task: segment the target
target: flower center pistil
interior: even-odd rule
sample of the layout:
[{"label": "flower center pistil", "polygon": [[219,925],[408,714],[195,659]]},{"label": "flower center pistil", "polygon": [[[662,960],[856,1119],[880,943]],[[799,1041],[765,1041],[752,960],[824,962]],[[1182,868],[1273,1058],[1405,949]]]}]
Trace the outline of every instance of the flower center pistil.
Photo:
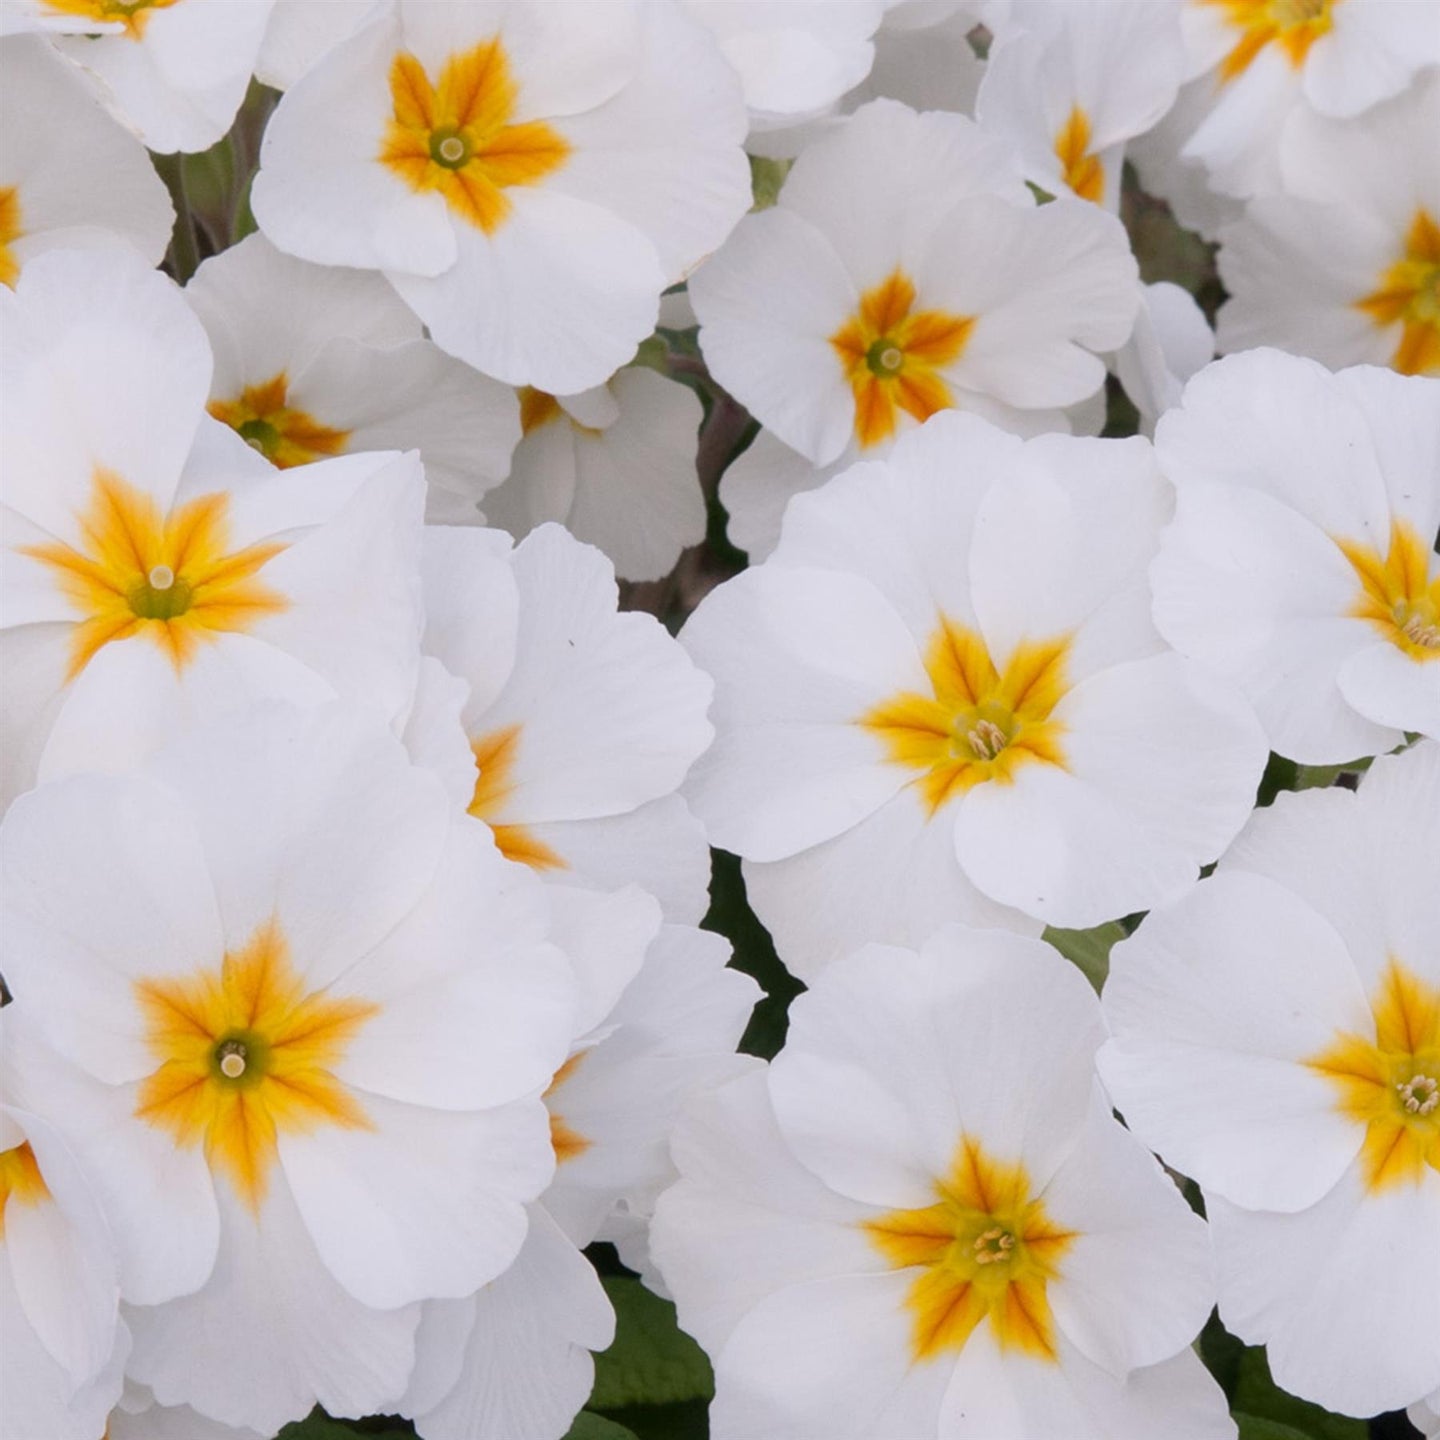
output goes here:
[{"label": "flower center pistil", "polygon": [[1440,1106],[1440,1081],[1431,1076],[1420,1074],[1412,1077],[1402,1084],[1397,1083],[1396,1087],[1402,1107],[1407,1114],[1419,1117],[1430,1117]]},{"label": "flower center pistil", "polygon": [[1440,224],[1423,207],[1416,212],[1403,241],[1399,258],[1380,276],[1376,289],[1355,303],[1355,308],[1365,314],[1377,328],[1401,327],[1390,365],[1400,373],[1420,375],[1440,374]]},{"label": "flower center pistil", "polygon": [[1387,550],[1382,556],[1377,546],[1364,541],[1337,539],[1336,543],[1352,567],[1359,582],[1359,593],[1349,615],[1370,622],[1385,638],[1421,664],[1440,662],[1440,565],[1426,540],[1407,521],[1393,520]]},{"label": "flower center pistil", "polygon": [[984,1266],[1008,1262],[1014,1255],[1016,1242],[1014,1234],[1000,1226],[993,1226],[975,1238],[971,1246],[976,1265]]}]

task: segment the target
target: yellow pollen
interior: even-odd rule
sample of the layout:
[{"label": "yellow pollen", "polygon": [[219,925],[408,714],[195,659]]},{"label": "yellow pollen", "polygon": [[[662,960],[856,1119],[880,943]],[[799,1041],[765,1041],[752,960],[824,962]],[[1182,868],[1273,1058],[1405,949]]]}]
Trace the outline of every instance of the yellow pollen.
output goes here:
[{"label": "yellow pollen", "polygon": [[508,216],[512,204],[504,192],[514,186],[536,184],[567,162],[571,147],[560,133],[543,121],[514,122],[520,103],[520,89],[499,36],[447,57],[434,84],[416,56],[402,51],[392,61],[390,78],[393,112],[377,159],[418,192],[438,191],[453,211],[487,234],[493,233]]},{"label": "yellow pollen", "polygon": [[472,740],[472,751],[477,769],[477,777],[468,813],[490,825],[498,849],[508,858],[538,870],[568,869],[565,859],[534,835],[529,827],[506,820],[508,804],[515,791],[514,773],[521,742],[521,725],[515,724]]},{"label": "yellow pollen", "polygon": [[951,799],[986,781],[1010,782],[1018,768],[1031,762],[1065,766],[1063,746],[1064,725],[1051,714],[1070,687],[1066,672],[1069,638],[1020,643],[1000,671],[993,662],[982,637],[942,616],[924,658],[932,694],[902,692],[870,710],[856,722],[884,741],[888,759],[920,772],[916,781],[931,815]]},{"label": "yellow pollen", "polygon": [[180,0],[43,0],[49,10],[56,13],[74,15],[104,23],[121,22],[124,26],[124,33],[127,38],[138,41],[142,39],[152,11],[169,8]]},{"label": "yellow pollen", "polygon": [[1241,32],[1233,47],[1221,63],[1218,74],[1221,85],[1227,83],[1243,73],[1268,45],[1277,44],[1294,70],[1302,67],[1313,45],[1334,28],[1333,10],[1342,0],[1197,0],[1220,10],[1231,27]]},{"label": "yellow pollen", "polygon": [[344,452],[351,432],[324,425],[305,411],[291,406],[288,400],[288,377],[283,371],[267,380],[244,388],[237,398],[209,402],[208,409],[210,414],[233,429],[254,448],[279,468],[291,468]]},{"label": "yellow pollen", "polygon": [[19,263],[10,247],[14,242],[22,237],[23,231],[18,193],[15,186],[0,186],[0,284],[13,288],[19,274]]},{"label": "yellow pollen", "polygon": [[921,422],[954,403],[940,369],[958,359],[974,326],[974,319],[937,311],[915,311],[917,293],[913,283],[898,269],[885,281],[862,294],[857,312],[829,338],[855,396],[855,438],[864,449],[879,443],[894,435],[900,410]]},{"label": "yellow pollen", "polygon": [[1065,124],[1057,134],[1054,145],[1056,156],[1061,162],[1064,181],[1077,196],[1098,204],[1104,199],[1105,177],[1103,167],[1098,157],[1091,152],[1091,123],[1085,111],[1078,105],[1073,107]]},{"label": "yellow pollen", "polygon": [[1421,1184],[1428,1170],[1440,1171],[1440,1046],[1440,987],[1426,983],[1392,956],[1371,1003],[1374,1020],[1374,1035],[1341,1033],[1328,1048],[1305,1063],[1336,1087],[1336,1108],[1366,1130],[1360,1154],[1363,1179],[1372,1192],[1403,1184]]},{"label": "yellow pollen", "polygon": [[68,677],[74,679],[105,644],[139,635],[162,647],[179,671],[194,658],[201,644],[224,632],[246,632],[261,618],[285,610],[287,601],[255,577],[286,545],[267,542],[232,551],[229,539],[229,497],[221,492],[184,502],[163,516],[152,498],[109,471],[96,469],[89,504],[79,516],[80,548],[57,541],[18,547],[18,552],[51,567],[62,592],[77,610]]},{"label": "yellow pollen", "polygon": [[242,949],[226,953],[218,969],[200,969],[188,977],[136,981],[134,994],[145,1023],[147,1045],[158,1066],[140,1085],[136,1115],[170,1134],[181,1147],[203,1145],[211,1171],[228,1179],[248,1206],[258,1210],[278,1155],[277,1137],[280,1132],[305,1133],[323,1125],[371,1129],[365,1110],[333,1072],[353,1038],[381,1009],[367,1000],[306,991],[277,921],[261,926]]},{"label": "yellow pollen", "polygon": [[1440,561],[1411,525],[1396,519],[1392,524],[1388,550],[1383,558],[1375,547],[1358,541],[1340,540],[1335,541],[1354,569],[1361,588],[1350,615],[1370,622],[1385,638],[1419,663],[1440,662]]},{"label": "yellow pollen", "polygon": [[1058,1358],[1053,1317],[1048,1300],[1048,1284],[1060,1275],[1059,1263],[1077,1236],[1052,1222],[1023,1165],[995,1161],[973,1138],[963,1137],[949,1175],[935,1184],[936,1203],[919,1209],[895,1211],[862,1225],[869,1239],[894,1267],[916,1272],[905,1301],[912,1318],[911,1347],[915,1362],[962,1350],[977,1327],[986,1322],[1001,1350],[1013,1350],[1054,1363]]},{"label": "yellow pollen", "polygon": [[0,1151],[0,1241],[4,1238],[6,1210],[10,1204],[34,1206],[48,1199],[50,1195],[29,1142]]},{"label": "yellow pollen", "polygon": [[1440,375],[1440,226],[1426,209],[1418,209],[1404,239],[1400,257],[1380,277],[1377,289],[1354,303],[1380,330],[1399,325],[1400,331],[1390,363],[1399,373],[1413,375]]}]

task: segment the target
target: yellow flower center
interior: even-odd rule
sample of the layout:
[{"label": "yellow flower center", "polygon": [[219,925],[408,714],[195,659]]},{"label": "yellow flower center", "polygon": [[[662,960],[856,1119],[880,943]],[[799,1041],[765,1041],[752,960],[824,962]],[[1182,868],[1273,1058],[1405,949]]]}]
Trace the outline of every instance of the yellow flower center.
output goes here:
[{"label": "yellow flower center", "polygon": [[1374,1192],[1407,1182],[1421,1184],[1427,1169],[1440,1171],[1440,989],[1424,981],[1392,957],[1371,1003],[1374,1020],[1374,1036],[1342,1032],[1327,1050],[1305,1062],[1336,1086],[1338,1110],[1366,1128],[1360,1159],[1365,1183]]},{"label": "yellow flower center", "polygon": [[885,281],[862,294],[858,309],[830,338],[856,400],[855,435],[862,448],[878,444],[894,434],[899,409],[921,422],[955,403],[938,369],[958,359],[976,321],[939,311],[916,311],[917,292],[913,283],[898,269]]},{"label": "yellow flower center", "polygon": [[993,780],[1008,784],[1019,767],[1035,761],[1064,766],[1063,724],[1050,716],[1068,689],[1066,670],[1069,639],[1020,643],[1001,672],[993,662],[981,636],[943,617],[924,658],[933,693],[903,692],[873,708],[857,722],[883,739],[890,760],[921,772],[917,782],[931,813],[977,784]]},{"label": "yellow flower center", "polygon": [[1404,521],[1393,521],[1389,549],[1383,558],[1374,547],[1360,542],[1341,540],[1336,542],[1354,569],[1362,587],[1350,614],[1370,622],[1389,640],[1416,661],[1424,663],[1440,660],[1440,562],[1414,529]]},{"label": "yellow flower center", "polygon": [[496,37],[447,58],[434,85],[417,58],[406,51],[395,56],[390,75],[393,110],[378,158],[417,191],[438,191],[454,211],[487,234],[495,232],[510,211],[510,202],[503,191],[513,186],[535,184],[565,163],[571,146],[554,128],[540,120],[513,124],[520,93],[500,38]]},{"label": "yellow flower center", "polygon": [[1333,9],[1344,0],[1198,0],[1222,10],[1229,24],[1242,33],[1220,65],[1219,78],[1223,84],[1243,73],[1263,50],[1272,43],[1277,44],[1296,70],[1303,65],[1311,47],[1334,27]]},{"label": "yellow flower center", "polygon": [[42,1176],[30,1145],[28,1141],[0,1152],[0,1240],[4,1239],[6,1210],[12,1202],[18,1205],[35,1206],[48,1199],[50,1194]]},{"label": "yellow flower center", "polygon": [[0,186],[0,284],[13,288],[19,274],[19,263],[10,247],[23,233],[18,192],[15,186]]},{"label": "yellow flower center", "polygon": [[123,22],[125,34],[131,39],[141,40],[152,10],[170,8],[180,0],[43,0],[52,12],[78,16],[105,23]]},{"label": "yellow flower center", "polygon": [[147,636],[167,652],[178,670],[192,659],[200,643],[222,632],[245,632],[259,619],[287,608],[285,598],[254,578],[286,545],[275,542],[229,549],[228,495],[216,493],[180,504],[163,516],[152,498],[108,471],[96,468],[89,505],[80,517],[80,549],[58,541],[19,547],[18,551],[53,568],[60,588],[82,616],[75,627],[68,676],[74,679],[105,644],[138,635]]},{"label": "yellow flower center", "polygon": [[229,401],[217,400],[209,403],[209,413],[235,430],[253,447],[279,468],[290,468],[343,452],[351,432],[322,425],[307,412],[288,406],[288,377],[283,371],[267,381],[245,387],[239,396]]},{"label": "yellow flower center", "polygon": [[962,1138],[950,1175],[936,1183],[937,1202],[924,1208],[895,1211],[863,1225],[868,1237],[894,1267],[918,1270],[905,1300],[912,1317],[911,1348],[916,1362],[962,1350],[977,1326],[986,1321],[999,1347],[1053,1362],[1058,1358],[1047,1284],[1059,1275],[1059,1262],[1077,1236],[1053,1224],[1022,1165],[997,1162],[973,1138]]},{"label": "yellow flower center", "polygon": [[522,436],[527,436],[535,430],[561,417],[564,413],[558,401],[553,395],[526,385],[519,390],[520,414]]},{"label": "yellow flower center", "polygon": [[1055,138],[1054,150],[1061,163],[1065,182],[1077,196],[1098,204],[1104,199],[1105,179],[1103,167],[1098,157],[1090,150],[1092,133],[1089,117],[1081,107],[1076,105]]},{"label": "yellow flower center", "polygon": [[507,803],[515,790],[514,772],[521,740],[521,726],[517,723],[472,740],[472,750],[478,773],[468,813],[486,822],[493,832],[497,847],[507,858],[540,870],[567,869],[565,859],[538,839],[525,825],[501,822]]},{"label": "yellow flower center", "polygon": [[552,1144],[558,1165],[575,1158],[590,1148],[592,1142],[567,1122],[554,1108],[553,1096],[572,1076],[583,1059],[586,1052],[582,1050],[570,1056],[555,1074],[543,1096],[550,1107],[550,1131]]},{"label": "yellow flower center", "polygon": [[170,1133],[180,1146],[203,1145],[211,1171],[226,1177],[253,1210],[264,1198],[280,1132],[303,1133],[326,1124],[352,1128],[371,1128],[363,1108],[332,1072],[351,1040],[381,1007],[357,998],[329,998],[322,992],[306,993],[277,922],[265,923],[241,950],[226,953],[218,970],[202,970],[190,977],[140,980],[134,990],[145,1022],[147,1044],[159,1067],[140,1085],[136,1116]]},{"label": "yellow flower center", "polygon": [[1381,275],[1377,289],[1354,304],[1379,328],[1402,327],[1390,365],[1404,375],[1440,375],[1440,224],[1423,208],[1417,211],[1405,238],[1401,257]]}]

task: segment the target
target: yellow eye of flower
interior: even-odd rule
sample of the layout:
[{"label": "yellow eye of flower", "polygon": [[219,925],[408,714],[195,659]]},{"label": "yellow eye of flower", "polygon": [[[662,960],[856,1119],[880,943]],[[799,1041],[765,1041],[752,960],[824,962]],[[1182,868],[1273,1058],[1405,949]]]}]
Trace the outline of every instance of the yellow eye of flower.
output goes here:
[{"label": "yellow eye of flower", "polygon": [[0,1152],[0,1241],[4,1238],[6,1208],[11,1204],[34,1206],[49,1198],[50,1193],[41,1174],[29,1141]]},{"label": "yellow eye of flower", "polygon": [[1312,46],[1334,27],[1333,9],[1344,0],[1199,0],[1205,4],[1221,9],[1230,25],[1241,32],[1241,36],[1222,62],[1219,71],[1221,83],[1228,82],[1243,73],[1266,47],[1273,43],[1279,46],[1293,68],[1298,69],[1303,65]]},{"label": "yellow eye of flower", "polygon": [[1063,168],[1063,178],[1072,191],[1081,198],[1100,204],[1104,197],[1105,176],[1100,160],[1090,149],[1092,137],[1090,119],[1079,105],[1073,107],[1065,124],[1057,134],[1054,144],[1055,152]]},{"label": "yellow eye of flower", "polygon": [[1412,527],[1402,521],[1394,521],[1387,553],[1382,557],[1374,546],[1340,539],[1337,544],[1351,564],[1360,583],[1360,593],[1350,614],[1370,622],[1381,634],[1413,659],[1425,664],[1440,660],[1440,569],[1431,550]]},{"label": "yellow eye of flower", "polygon": [[875,445],[895,434],[898,408],[922,423],[937,411],[952,407],[953,397],[937,369],[960,357],[975,320],[938,311],[914,311],[917,295],[913,283],[898,269],[885,281],[863,294],[856,314],[829,338],[854,393],[856,409],[855,435],[862,448]]},{"label": "yellow eye of flower", "polygon": [[486,822],[491,828],[497,847],[508,858],[538,870],[567,869],[564,858],[539,839],[524,825],[504,823],[498,819],[514,790],[514,771],[521,741],[521,725],[515,724],[490,733],[472,741],[472,751],[477,769],[477,776],[468,813]]},{"label": "yellow eye of flower", "polygon": [[1037,761],[1064,766],[1063,725],[1050,715],[1067,690],[1066,663],[1070,641],[1062,639],[1019,645],[1002,672],[998,671],[981,636],[942,617],[924,660],[933,694],[902,693],[873,708],[857,722],[884,740],[890,760],[921,772],[917,782],[931,814],[975,785],[991,780],[1008,782],[1020,766]]},{"label": "yellow eye of flower", "polygon": [[18,192],[15,186],[0,186],[0,284],[13,288],[19,274],[19,264],[10,247],[23,233]]},{"label": "yellow eye of flower", "polygon": [[288,376],[283,371],[267,380],[244,388],[236,399],[211,401],[207,408],[211,415],[237,431],[243,439],[278,467],[284,469],[343,453],[349,438],[349,432],[324,425],[307,413],[288,404]]},{"label": "yellow eye of flower", "polygon": [[1077,1236],[1053,1224],[1022,1165],[997,1162],[973,1138],[964,1138],[949,1176],[936,1185],[937,1202],[927,1207],[892,1212],[863,1225],[869,1239],[894,1267],[918,1270],[905,1301],[912,1315],[911,1352],[918,1363],[944,1351],[960,1352],[981,1322],[988,1323],[997,1345],[1055,1363],[1058,1357],[1047,1285],[1060,1274],[1059,1263]]},{"label": "yellow eye of flower", "polygon": [[1400,257],[1381,275],[1377,289],[1354,304],[1378,327],[1383,329],[1398,324],[1402,329],[1390,365],[1404,375],[1440,375],[1440,225],[1425,209],[1418,210],[1409,228]]},{"label": "yellow eye of flower", "polygon": [[181,0],[43,0],[47,7],[53,12],[83,17],[104,23],[123,22],[125,35],[132,40],[140,40],[143,36],[152,11],[171,7]]}]

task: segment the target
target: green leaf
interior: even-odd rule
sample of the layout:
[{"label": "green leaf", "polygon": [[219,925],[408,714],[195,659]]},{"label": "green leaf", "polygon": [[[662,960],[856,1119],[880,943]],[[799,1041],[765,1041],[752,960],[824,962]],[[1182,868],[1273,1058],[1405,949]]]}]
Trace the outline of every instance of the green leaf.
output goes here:
[{"label": "green leaf", "polygon": [[752,210],[758,211],[772,207],[777,201],[782,187],[792,165],[792,160],[753,156],[749,157],[752,179]]},{"label": "green leaf", "polygon": [[368,1440],[414,1440],[414,1431],[404,1422],[391,1417],[387,1420],[373,1418],[348,1422],[333,1419],[317,1407],[308,1417],[286,1425],[279,1433],[275,1440],[355,1440],[362,1435]]},{"label": "green leaf", "polygon": [[713,1377],[709,1361],[696,1342],[678,1328],[673,1304],[651,1293],[635,1278],[608,1276],[601,1280],[614,1306],[617,1320],[616,1339],[609,1349],[595,1356],[595,1385],[588,1405],[593,1409],[612,1410],[639,1404],[664,1404],[713,1396]]},{"label": "green leaf", "polygon": [[[1271,1377],[1265,1352],[1262,1348],[1248,1348],[1241,1357],[1232,1404],[1237,1420],[1243,1415],[1253,1428],[1248,1431],[1241,1425],[1242,1440],[1310,1440],[1367,1440],[1368,1426],[1364,1421],[1335,1415],[1314,1404],[1297,1398],[1280,1389]],[[1254,1427],[1267,1424],[1269,1429]]]},{"label": "green leaf", "polygon": [[1110,952],[1114,944],[1126,937],[1126,930],[1120,922],[1112,921],[1087,930],[1075,930],[1047,927],[1043,934],[1043,938],[1080,969],[1098,993],[1102,988],[1108,974]]},{"label": "green leaf", "polygon": [[615,1422],[587,1410],[583,1410],[576,1416],[575,1421],[564,1440],[635,1440],[634,1432]]}]

